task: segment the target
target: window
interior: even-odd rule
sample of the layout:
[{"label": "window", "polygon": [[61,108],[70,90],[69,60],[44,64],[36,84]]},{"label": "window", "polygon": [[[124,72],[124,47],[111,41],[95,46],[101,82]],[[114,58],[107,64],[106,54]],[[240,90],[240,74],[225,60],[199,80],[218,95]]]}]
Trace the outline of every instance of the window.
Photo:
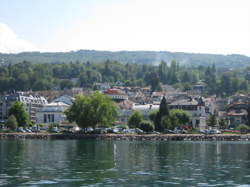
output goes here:
[{"label": "window", "polygon": [[44,123],[47,123],[47,116],[48,115],[44,114]]}]

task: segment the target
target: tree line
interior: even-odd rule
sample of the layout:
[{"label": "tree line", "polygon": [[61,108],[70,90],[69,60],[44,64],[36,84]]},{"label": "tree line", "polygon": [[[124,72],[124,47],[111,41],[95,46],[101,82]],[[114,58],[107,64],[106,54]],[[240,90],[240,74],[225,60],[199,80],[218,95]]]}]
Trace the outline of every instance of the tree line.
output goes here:
[{"label": "tree line", "polygon": [[224,68],[216,68],[215,65],[204,67],[206,66],[190,67],[180,66],[178,62],[174,61],[168,62],[161,61],[158,65],[146,64],[135,64],[127,63],[125,64],[108,60],[102,63],[80,63],[79,61],[67,63],[49,64],[38,64],[25,61],[21,63],[16,64],[0,65],[0,91],[1,93],[13,90],[27,91],[30,90],[36,91],[57,89],[58,90],[69,89],[73,87],[80,87],[94,89],[93,83],[98,82],[108,82],[110,83],[123,82],[125,86],[150,86],[153,92],[162,89],[161,85],[168,84],[186,91],[191,90],[193,85],[198,83],[201,79],[206,85],[205,94],[209,95],[228,96],[238,92],[245,92],[249,91],[250,69],[249,67],[240,70],[232,70]]}]

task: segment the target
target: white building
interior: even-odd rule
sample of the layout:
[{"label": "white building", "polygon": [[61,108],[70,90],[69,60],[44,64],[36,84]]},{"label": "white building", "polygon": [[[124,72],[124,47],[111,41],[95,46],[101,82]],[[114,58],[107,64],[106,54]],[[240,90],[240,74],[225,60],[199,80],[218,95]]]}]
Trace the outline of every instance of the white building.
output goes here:
[{"label": "white building", "polygon": [[68,104],[66,105],[71,105],[73,100],[74,100],[74,98],[68,95],[63,95],[53,100],[52,103],[62,102],[63,103]]},{"label": "white building", "polygon": [[45,104],[47,104],[48,103],[46,99],[44,97],[31,95],[30,93],[20,92],[16,92],[14,93],[2,96],[0,96],[0,120],[3,122],[7,120],[8,116],[8,112],[13,103],[17,101],[23,103],[25,111],[27,112],[29,119],[32,123],[36,122],[36,113],[39,108]]},{"label": "white building", "polygon": [[36,123],[43,124],[55,123],[59,123],[59,124],[66,120],[66,115],[65,117],[64,111],[70,106],[66,104],[61,102],[56,102],[52,103],[46,104],[37,111],[36,118]]}]

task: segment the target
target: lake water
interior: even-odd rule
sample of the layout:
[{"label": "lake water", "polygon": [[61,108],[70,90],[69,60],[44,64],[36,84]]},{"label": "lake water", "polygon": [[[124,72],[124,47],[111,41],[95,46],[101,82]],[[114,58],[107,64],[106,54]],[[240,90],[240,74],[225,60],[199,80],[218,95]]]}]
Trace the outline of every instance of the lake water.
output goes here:
[{"label": "lake water", "polygon": [[188,142],[126,141],[64,140],[0,140],[0,186],[102,186],[248,186],[250,183],[250,144],[246,142]]}]

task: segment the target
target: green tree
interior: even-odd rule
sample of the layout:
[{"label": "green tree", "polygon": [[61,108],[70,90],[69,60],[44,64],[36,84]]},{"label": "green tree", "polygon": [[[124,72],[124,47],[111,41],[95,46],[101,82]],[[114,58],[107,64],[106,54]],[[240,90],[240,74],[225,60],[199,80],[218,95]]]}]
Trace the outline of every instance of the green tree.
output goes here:
[{"label": "green tree", "polygon": [[167,77],[167,70],[168,70],[166,62],[162,61],[161,62],[158,67],[158,72],[160,80],[163,84],[166,84],[168,82]]},{"label": "green tree", "polygon": [[155,120],[156,116],[158,112],[158,110],[153,110],[149,112],[149,118],[153,123]]},{"label": "green tree", "polygon": [[227,127],[227,122],[224,118],[220,118],[222,119],[219,119],[218,124],[219,124],[219,128],[222,129],[226,129]]},{"label": "green tree", "polygon": [[232,84],[232,74],[227,72],[223,74],[221,78],[221,82],[220,89],[221,95],[226,96],[227,96],[231,95],[233,91]]},{"label": "green tree", "polygon": [[174,128],[179,126],[180,124],[180,122],[178,118],[174,113],[171,113],[167,116],[163,116],[163,117],[161,121],[161,125],[163,129],[169,129],[174,130]]},{"label": "green tree", "polygon": [[236,130],[238,130],[242,133],[247,133],[248,129],[249,131],[249,126],[248,126],[244,124],[239,124],[236,128]]},{"label": "green tree", "polygon": [[189,75],[188,72],[184,72],[184,73],[181,78],[181,82],[186,83],[192,82],[191,81],[190,73]]},{"label": "green tree", "polygon": [[155,118],[155,129],[158,131],[162,131],[163,129],[162,124],[161,126],[161,121],[163,116],[168,116],[169,114],[169,110],[167,102],[165,97],[163,97],[160,104],[159,110]]},{"label": "green tree", "polygon": [[60,87],[62,90],[67,89],[69,89],[73,87],[74,85],[72,81],[67,79],[63,80],[60,82]]},{"label": "green tree", "polygon": [[250,127],[250,103],[248,103],[247,111],[247,115],[246,124],[247,125]]},{"label": "green tree", "polygon": [[30,123],[28,119],[28,115],[25,111],[23,103],[22,103],[18,101],[16,101],[16,102],[12,104],[11,108],[9,110],[8,116],[9,114],[9,116],[14,115],[17,121],[18,125],[18,126],[22,126],[24,127],[29,125]]},{"label": "green tree", "polygon": [[217,124],[216,114],[211,114],[208,119],[207,121],[208,125],[208,126],[213,127],[215,127]]},{"label": "green tree", "polygon": [[18,124],[15,116],[14,115],[10,115],[7,120],[5,124],[7,128],[12,129],[10,130],[15,130],[18,126]]},{"label": "green tree", "polygon": [[153,132],[154,130],[154,124],[150,121],[149,121],[144,120],[140,122],[139,127],[140,129],[146,132]]},{"label": "green tree", "polygon": [[188,124],[191,122],[191,118],[190,114],[186,111],[177,109],[172,109],[174,110],[170,110],[170,114],[173,115],[175,115],[178,119],[179,123],[183,125]]},{"label": "green tree", "polygon": [[82,95],[77,95],[71,106],[65,111],[67,118],[70,122],[74,122],[82,128],[91,127],[95,128],[101,126],[109,126],[115,121],[117,114],[116,107],[114,103],[111,99],[111,98],[105,95],[98,92],[95,92],[92,94],[84,96]]},{"label": "green tree", "polygon": [[140,123],[143,121],[143,117],[140,112],[136,111],[134,111],[131,115],[128,120],[128,124],[129,128],[138,128],[140,127]]}]

